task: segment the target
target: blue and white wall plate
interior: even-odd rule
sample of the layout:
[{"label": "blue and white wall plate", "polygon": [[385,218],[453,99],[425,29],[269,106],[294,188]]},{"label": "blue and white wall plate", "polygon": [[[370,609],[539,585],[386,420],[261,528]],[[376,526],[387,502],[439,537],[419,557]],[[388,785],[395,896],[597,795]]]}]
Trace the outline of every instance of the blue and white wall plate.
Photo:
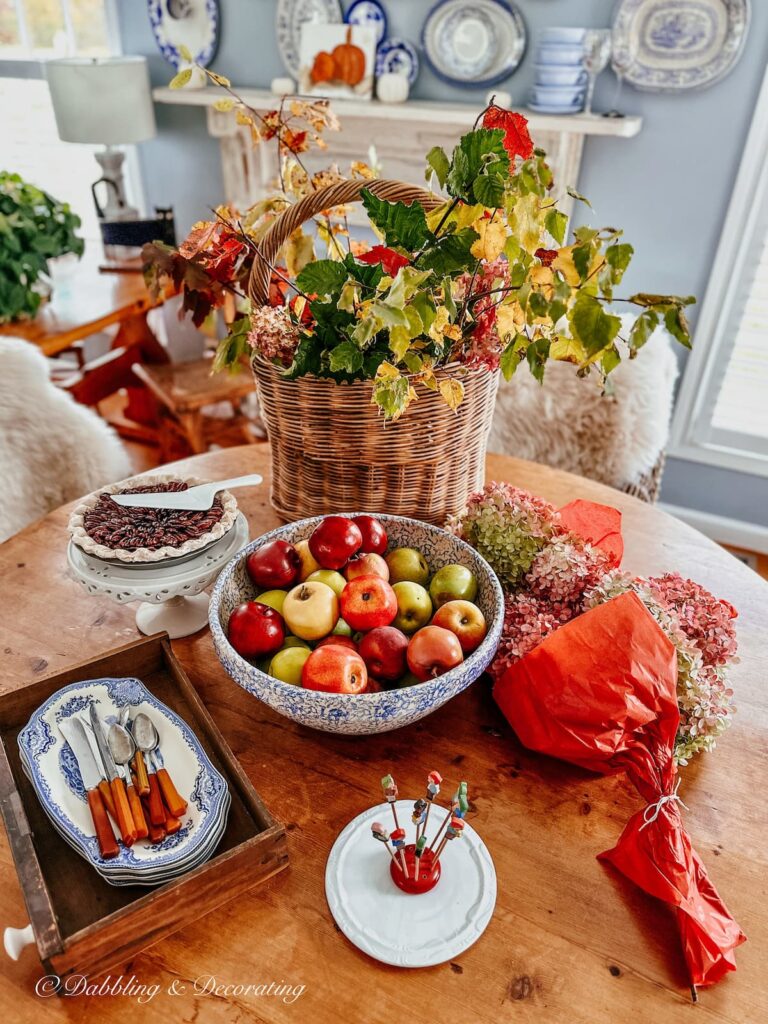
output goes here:
[{"label": "blue and white wall plate", "polygon": [[521,13],[515,5],[507,0],[440,0],[427,17],[422,28],[422,44],[427,61],[435,74],[450,84],[486,87],[499,83],[509,77],[520,65],[526,48],[527,32]]},{"label": "blue and white wall plate", "polygon": [[203,66],[208,66],[214,58],[218,46],[220,22],[219,0],[148,0],[149,19],[157,45],[164,58],[177,68],[186,63],[180,56],[179,47],[187,47],[195,62]]},{"label": "blue and white wall plate", "polygon": [[414,84],[419,72],[419,58],[415,47],[405,39],[392,37],[384,40],[378,47],[376,57],[376,77],[389,73],[401,74],[407,78],[410,85]]},{"label": "blue and white wall plate", "polygon": [[374,29],[375,41],[377,46],[385,39],[387,31],[387,17],[383,6],[376,0],[355,0],[347,11],[344,19],[346,23],[363,26],[368,26]]},{"label": "blue and white wall plate", "polygon": [[301,44],[301,28],[305,23],[332,24],[343,23],[343,18],[340,0],[278,0],[276,8],[275,22],[278,49],[286,69],[296,81],[299,77],[301,66],[300,48]]},{"label": "blue and white wall plate", "polygon": [[620,0],[613,20],[613,63],[621,72],[625,80],[639,90],[655,92],[676,92],[684,90],[705,88],[716,83],[732,69],[741,55],[750,19],[750,0]]},{"label": "blue and white wall plate", "polygon": [[[104,678],[71,684],[51,696],[33,715],[17,736],[22,764],[48,817],[61,836],[111,884],[156,885],[198,866],[212,854],[224,831],[230,800],[226,779],[214,767],[191,728],[135,678]],[[115,721],[121,709],[130,704],[133,717],[141,710],[149,715],[159,733],[161,753],[180,795],[189,803],[180,830],[155,846],[143,840],[128,848],[121,845],[118,857],[108,860],[101,858],[76,759],[57,726],[62,720],[86,711],[95,703],[101,721]]]}]

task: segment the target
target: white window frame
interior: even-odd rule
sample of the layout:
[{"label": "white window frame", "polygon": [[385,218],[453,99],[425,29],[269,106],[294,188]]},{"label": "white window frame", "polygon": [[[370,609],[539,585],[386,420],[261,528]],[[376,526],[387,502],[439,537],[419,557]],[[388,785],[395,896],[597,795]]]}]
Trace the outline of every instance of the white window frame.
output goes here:
[{"label": "white window frame", "polygon": [[714,441],[709,435],[717,395],[716,384],[721,379],[731,352],[731,333],[734,328],[734,306],[743,290],[742,282],[746,263],[755,255],[749,240],[755,229],[754,210],[768,210],[768,67],[765,74],[749,132],[694,336],[693,350],[687,362],[673,418],[668,453],[678,458],[768,477],[768,443],[763,451],[740,448],[736,434],[732,446],[723,438]]}]

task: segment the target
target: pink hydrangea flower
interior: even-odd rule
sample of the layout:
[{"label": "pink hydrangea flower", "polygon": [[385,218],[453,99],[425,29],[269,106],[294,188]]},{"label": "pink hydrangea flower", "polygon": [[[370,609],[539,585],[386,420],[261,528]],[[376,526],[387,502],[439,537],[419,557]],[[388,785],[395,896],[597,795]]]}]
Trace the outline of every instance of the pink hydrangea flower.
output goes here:
[{"label": "pink hydrangea flower", "polygon": [[249,344],[268,360],[278,362],[284,366],[290,366],[300,339],[299,328],[293,321],[287,308],[283,306],[260,306],[251,311],[251,329],[248,335]]}]

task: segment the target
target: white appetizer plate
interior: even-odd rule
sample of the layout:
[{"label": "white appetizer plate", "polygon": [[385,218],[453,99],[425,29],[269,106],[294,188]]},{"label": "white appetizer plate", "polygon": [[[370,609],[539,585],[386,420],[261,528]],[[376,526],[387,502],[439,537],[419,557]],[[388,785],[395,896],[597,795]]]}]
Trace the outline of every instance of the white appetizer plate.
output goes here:
[{"label": "white appetizer plate", "polygon": [[[489,923],[495,906],[497,886],[495,869],[488,850],[476,831],[466,823],[461,838],[448,842],[440,859],[442,876],[435,887],[427,893],[411,895],[399,890],[390,877],[390,859],[382,844],[372,839],[371,824],[380,820],[388,829],[393,826],[390,806],[385,803],[363,812],[346,826],[335,842],[328,859],[325,878],[326,895],[330,910],[339,928],[354,945],[375,959],[394,966],[413,968],[433,966],[454,959],[477,941]],[[414,802],[402,800],[396,803],[399,819],[409,824]],[[436,805],[432,812],[436,827],[427,829],[430,840],[445,816],[445,809]],[[413,836],[413,826],[408,827],[409,842]]]},{"label": "white appetizer plate", "polygon": [[525,51],[527,36],[524,20],[517,6],[505,0],[443,0],[429,12],[422,29],[422,44],[426,58],[434,73],[443,80],[452,84],[470,84],[477,87],[493,85],[509,77],[518,67]]}]

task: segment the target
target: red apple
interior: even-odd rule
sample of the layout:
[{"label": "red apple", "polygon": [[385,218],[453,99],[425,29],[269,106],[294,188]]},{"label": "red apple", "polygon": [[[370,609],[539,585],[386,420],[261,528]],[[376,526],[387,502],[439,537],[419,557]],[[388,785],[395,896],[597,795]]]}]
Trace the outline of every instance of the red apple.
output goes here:
[{"label": "red apple", "polygon": [[463,600],[452,600],[442,605],[433,616],[431,624],[445,628],[449,630],[456,635],[465,654],[475,650],[486,636],[487,630],[486,622],[483,614],[479,607],[471,602]]},{"label": "red apple", "polygon": [[358,653],[336,644],[316,648],[305,662],[302,672],[302,684],[305,688],[330,693],[358,694],[365,690],[368,680],[365,664]]},{"label": "red apple", "polygon": [[393,682],[403,676],[406,671],[406,653],[409,643],[408,638],[398,629],[392,626],[374,628],[362,638],[358,649],[370,674],[381,680]]},{"label": "red apple", "polygon": [[315,650],[325,646],[333,646],[331,645],[341,646],[356,652],[358,651],[358,646],[351,637],[340,635],[330,635],[319,641],[315,646]]},{"label": "red apple", "polygon": [[410,641],[407,653],[407,662],[410,670],[421,682],[439,676],[460,664],[463,660],[463,652],[458,638],[450,631],[439,626],[428,625],[416,632]]},{"label": "red apple", "polygon": [[354,631],[368,631],[378,627],[390,625],[398,611],[397,598],[391,586],[378,575],[366,575],[348,582],[341,595],[340,602],[341,616]]},{"label": "red apple", "polygon": [[372,516],[363,514],[354,517],[352,521],[357,525],[361,532],[363,540],[360,550],[364,553],[374,553],[383,555],[387,548],[388,540],[386,532],[380,521]]},{"label": "red apple", "polygon": [[389,582],[390,573],[388,565],[381,555],[374,553],[357,553],[347,564],[344,570],[345,577],[349,581],[364,575],[376,575]]},{"label": "red apple", "polygon": [[284,619],[274,608],[256,601],[248,601],[237,606],[231,613],[227,630],[229,641],[238,654],[247,658],[260,658],[274,653],[282,647],[285,637]]},{"label": "red apple", "polygon": [[363,692],[366,693],[376,693],[381,692],[384,688],[381,682],[369,676],[366,688]]},{"label": "red apple", "polygon": [[254,585],[261,591],[286,588],[291,586],[297,581],[301,567],[301,559],[295,547],[287,541],[274,539],[250,554],[246,560],[247,571]]},{"label": "red apple", "polygon": [[343,567],[347,562],[362,546],[362,534],[358,526],[349,518],[336,515],[329,515],[324,518],[315,529],[309,539],[309,548],[312,555],[323,568],[337,570]]}]

